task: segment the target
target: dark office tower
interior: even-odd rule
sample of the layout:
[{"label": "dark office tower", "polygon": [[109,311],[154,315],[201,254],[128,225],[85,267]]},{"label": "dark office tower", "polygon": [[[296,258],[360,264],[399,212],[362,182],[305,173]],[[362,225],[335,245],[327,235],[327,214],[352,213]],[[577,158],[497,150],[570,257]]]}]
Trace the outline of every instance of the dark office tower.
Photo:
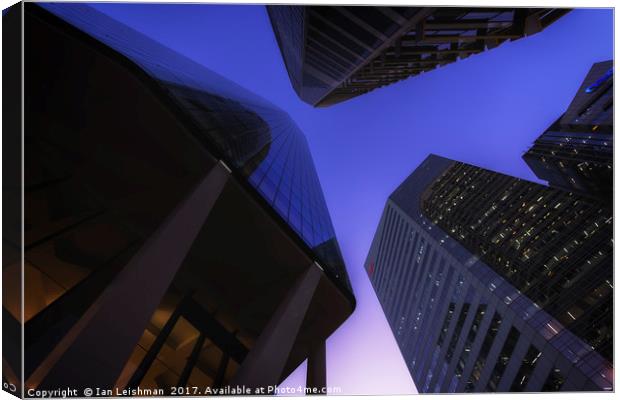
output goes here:
[{"label": "dark office tower", "polygon": [[579,193],[586,196],[597,198],[611,205],[613,198],[613,60],[594,64],[565,113],[535,141],[534,145],[524,154],[523,158],[537,176],[541,179],[549,182],[550,186]]},{"label": "dark office tower", "polygon": [[612,213],[601,203],[570,192],[562,191],[462,163],[456,163],[436,180],[423,195],[422,208],[429,219],[479,257],[520,291],[612,362],[612,326],[613,234]]},{"label": "dark office tower", "polygon": [[[3,318],[19,328],[23,322],[25,397],[41,397],[35,390],[75,388],[81,396],[85,388],[126,389],[134,395],[206,395],[205,388],[245,387],[249,389],[278,384],[308,357],[314,367],[308,374],[308,386],[324,387],[324,340],[353,312],[355,301],[305,136],[285,112],[224,78],[88,6],[68,3],[25,3],[24,9],[24,75],[25,91],[23,248],[18,235],[5,235],[5,246],[25,253],[23,266],[18,257],[3,267],[4,277],[24,278],[25,296],[23,320],[19,302],[4,301]],[[3,379],[21,389],[19,358],[5,347]],[[4,287],[5,299],[15,299],[19,285]],[[21,4],[4,15],[20,21]]]},{"label": "dark office tower", "polygon": [[421,393],[448,392],[597,391],[613,389],[613,364],[604,356],[611,356],[611,275],[611,219],[604,211],[577,196],[436,156],[431,155],[392,193],[387,202],[365,264],[367,271],[416,386]]},{"label": "dark office tower", "polygon": [[540,31],[567,13],[570,9],[514,8],[456,8],[348,6],[266,6],[292,84],[299,97],[308,104],[318,107],[329,106],[363,94],[372,90],[439,67],[495,47],[508,40],[515,40]]}]

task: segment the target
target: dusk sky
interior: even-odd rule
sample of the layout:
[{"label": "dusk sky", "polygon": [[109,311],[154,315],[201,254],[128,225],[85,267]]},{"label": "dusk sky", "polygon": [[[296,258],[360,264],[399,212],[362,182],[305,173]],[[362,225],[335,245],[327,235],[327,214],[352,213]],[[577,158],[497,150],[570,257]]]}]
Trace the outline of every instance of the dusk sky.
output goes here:
[{"label": "dusk sky", "polygon": [[[502,46],[328,108],[315,109],[301,101],[292,89],[264,7],[258,6],[111,4],[95,5],[102,11],[230,79],[287,111],[307,136],[358,303],[356,311],[328,340],[328,386],[340,386],[345,394],[407,394],[417,392],[363,268],[364,261],[387,197],[418,165],[430,152],[529,180],[537,180],[520,157],[524,151],[566,108],[592,64],[613,58],[613,14],[611,10],[575,10],[540,33]],[[306,366],[301,366],[284,384],[304,384]]]}]

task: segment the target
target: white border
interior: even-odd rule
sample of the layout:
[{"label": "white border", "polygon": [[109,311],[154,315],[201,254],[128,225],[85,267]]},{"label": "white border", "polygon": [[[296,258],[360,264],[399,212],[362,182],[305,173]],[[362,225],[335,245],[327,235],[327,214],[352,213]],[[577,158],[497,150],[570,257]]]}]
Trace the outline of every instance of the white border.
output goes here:
[{"label": "white border", "polygon": [[[602,0],[579,0],[549,1],[544,0],[536,1],[519,2],[502,0],[486,0],[482,1],[466,0],[455,1],[433,0],[431,4],[426,2],[403,0],[376,1],[362,0],[339,0],[335,1],[315,0],[304,0],[302,4],[322,4],[371,5],[375,4],[388,5],[404,5],[425,6],[432,5],[443,6],[486,6],[555,7],[584,8],[615,8],[616,1]],[[423,396],[436,397],[455,396],[460,399],[478,399],[482,396],[508,400],[517,399],[536,399],[540,397],[550,399],[583,400],[584,395],[590,400],[620,398],[616,393],[563,393],[527,394],[427,394]],[[257,1],[239,0],[217,1],[208,0],[202,1],[192,1],[162,0],[138,1],[109,0],[99,2],[164,3],[246,4],[290,4],[294,2],[271,0]],[[618,361],[619,335],[620,328],[616,327],[614,336],[615,348],[614,358]],[[9,0],[0,0],[2,10],[17,2]],[[1,390],[0,400],[8,400],[16,398]],[[416,395],[397,395],[388,397],[391,399],[405,399]],[[614,60],[618,41],[618,33],[614,30]],[[619,311],[620,305],[619,296],[615,296],[614,308]],[[616,196],[613,207],[617,210],[620,203],[620,199]],[[338,396],[339,399],[354,399],[360,396]],[[24,125],[23,114],[23,100],[22,103],[22,150],[23,148],[23,129]],[[618,188],[618,177],[614,171],[614,185]],[[618,265],[618,255],[615,251],[614,258],[614,265]],[[614,220],[614,238],[618,222]],[[0,53],[0,70],[1,72],[2,57]],[[617,140],[614,144],[614,155],[617,145]],[[617,387],[617,379],[614,379],[614,387]],[[614,87],[614,98],[618,88]],[[616,16],[614,11],[614,27],[616,20]],[[156,398],[170,400],[169,397]],[[71,2],[74,0],[64,0],[64,2]],[[22,206],[23,204],[23,187],[22,189]],[[614,286],[617,279],[614,275]],[[22,50],[22,66],[23,64],[23,48]],[[22,93],[23,91],[23,76],[22,78]],[[23,179],[23,164],[22,166],[22,181]],[[22,242],[23,240],[23,226],[22,228]],[[22,291],[22,305],[23,303],[23,289]],[[249,400],[257,397],[248,397]],[[22,208],[22,221],[23,219],[23,206]],[[0,340],[0,353],[2,344]],[[0,106],[0,118],[2,112]],[[614,120],[617,113],[614,112]],[[2,82],[0,76],[0,87]],[[244,398],[239,396],[234,398]],[[0,215],[0,224],[2,219]]]}]

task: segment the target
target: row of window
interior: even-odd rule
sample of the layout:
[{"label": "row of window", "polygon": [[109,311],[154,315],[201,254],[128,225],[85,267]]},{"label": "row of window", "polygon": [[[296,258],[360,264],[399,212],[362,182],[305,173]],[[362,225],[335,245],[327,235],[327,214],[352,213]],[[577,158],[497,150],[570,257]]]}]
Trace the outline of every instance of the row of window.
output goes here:
[{"label": "row of window", "polygon": [[[497,312],[487,316],[488,303],[484,296],[476,296],[476,291],[460,273],[457,277],[451,273],[455,270],[442,253],[448,251],[442,247],[435,247],[421,228],[417,230],[392,206],[388,205],[384,216],[371,278],[405,359],[421,392],[488,391],[497,391],[503,379],[511,379],[501,387],[509,387],[511,391],[526,391],[542,353],[533,344],[526,350],[517,346],[521,337],[520,331],[514,326],[506,327],[506,335],[498,336],[502,326],[502,316]],[[539,377],[533,385],[535,390],[552,391],[560,390],[564,382],[564,375],[554,367],[543,380]],[[505,377],[509,363],[515,363],[514,356],[523,358],[510,372],[515,376]],[[440,321],[436,316],[439,311],[443,317]],[[492,361],[492,367],[485,368]]]},{"label": "row of window", "polygon": [[[565,319],[567,310],[581,298],[587,296],[591,283],[602,283],[612,275],[611,217],[603,205],[583,198],[574,194],[546,188],[536,184],[461,163],[457,163],[433,183],[423,204],[424,212],[439,226],[508,280],[518,289],[558,319]],[[604,301],[612,301],[609,294]],[[575,291],[579,292],[581,296],[575,296]]]}]

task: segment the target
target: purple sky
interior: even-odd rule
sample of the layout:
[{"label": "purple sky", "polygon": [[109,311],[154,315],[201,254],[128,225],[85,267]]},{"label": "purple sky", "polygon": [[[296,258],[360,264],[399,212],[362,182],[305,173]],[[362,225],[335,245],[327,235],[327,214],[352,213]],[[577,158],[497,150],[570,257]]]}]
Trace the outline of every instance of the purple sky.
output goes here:
[{"label": "purple sky", "polygon": [[[520,157],[536,137],[558,117],[568,105],[592,63],[613,58],[613,15],[611,10],[575,10],[543,32],[407,80],[326,109],[314,109],[299,100],[291,87],[264,6],[98,4],[97,8],[230,79],[288,111],[307,136],[358,302],[357,312],[328,340],[328,386],[341,386],[344,394],[408,394],[416,391],[363,268],[363,264],[387,197],[398,185],[430,152],[530,180],[536,180]],[[284,383],[294,385],[304,384],[305,364]]]}]

